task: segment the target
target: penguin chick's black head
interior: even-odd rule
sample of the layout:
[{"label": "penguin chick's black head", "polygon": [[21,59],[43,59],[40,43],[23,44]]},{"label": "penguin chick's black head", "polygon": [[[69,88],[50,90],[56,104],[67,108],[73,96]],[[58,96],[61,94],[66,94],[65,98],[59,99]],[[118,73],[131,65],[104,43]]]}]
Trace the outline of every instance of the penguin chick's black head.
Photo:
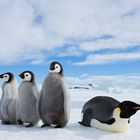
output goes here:
[{"label": "penguin chick's black head", "polygon": [[121,109],[120,117],[123,118],[129,118],[133,115],[139,110],[140,110],[140,105],[135,103],[131,101],[124,101],[119,104],[120,111]]},{"label": "penguin chick's black head", "polygon": [[34,78],[35,76],[33,72],[31,71],[25,71],[23,72],[18,76],[25,81],[32,82],[34,82]]},{"label": "penguin chick's black head", "polygon": [[63,75],[63,68],[61,64],[59,62],[55,61],[51,63],[50,66],[50,72],[52,73],[56,73],[62,75]]},{"label": "penguin chick's black head", "polygon": [[9,83],[10,82],[14,79],[14,75],[10,72],[7,72],[0,75],[1,80],[2,78],[5,82]]}]

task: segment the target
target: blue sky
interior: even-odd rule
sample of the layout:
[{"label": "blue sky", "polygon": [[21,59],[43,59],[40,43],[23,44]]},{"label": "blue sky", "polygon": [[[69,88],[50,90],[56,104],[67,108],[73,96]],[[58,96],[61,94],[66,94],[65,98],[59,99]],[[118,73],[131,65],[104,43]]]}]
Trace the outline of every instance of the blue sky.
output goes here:
[{"label": "blue sky", "polygon": [[41,82],[44,77],[48,72],[50,62],[57,60],[63,64],[65,75],[69,76],[96,75],[132,75],[140,73],[140,8],[140,0],[103,0],[70,0],[72,1],[64,0],[54,0],[56,1],[48,0],[13,0],[12,2],[9,0],[0,0],[0,63],[0,73],[11,71],[15,73],[16,75],[24,70],[32,70],[37,76],[38,81]]}]

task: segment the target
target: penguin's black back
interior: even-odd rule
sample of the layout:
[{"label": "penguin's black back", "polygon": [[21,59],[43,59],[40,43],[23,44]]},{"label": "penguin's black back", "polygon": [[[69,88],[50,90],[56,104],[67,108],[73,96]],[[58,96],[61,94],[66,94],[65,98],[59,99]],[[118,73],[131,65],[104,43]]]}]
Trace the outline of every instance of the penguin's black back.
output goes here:
[{"label": "penguin's black back", "polygon": [[84,107],[83,105],[82,113],[85,113],[87,110],[91,112],[92,119],[96,119],[102,122],[105,122],[112,118],[113,112],[116,107],[121,103],[115,99],[111,97],[103,96],[99,96],[92,98],[92,99],[85,103]]}]

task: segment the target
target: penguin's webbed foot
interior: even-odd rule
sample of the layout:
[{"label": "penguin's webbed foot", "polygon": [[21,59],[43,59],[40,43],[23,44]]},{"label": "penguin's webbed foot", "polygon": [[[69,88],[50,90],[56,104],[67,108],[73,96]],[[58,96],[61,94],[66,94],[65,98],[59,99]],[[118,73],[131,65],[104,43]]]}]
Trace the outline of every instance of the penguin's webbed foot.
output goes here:
[{"label": "penguin's webbed foot", "polygon": [[26,128],[33,127],[35,125],[33,124],[29,123],[31,124],[25,125]]},{"label": "penguin's webbed foot", "polygon": [[42,125],[41,128],[47,127],[48,126],[52,126],[50,124],[46,124],[46,123]]},{"label": "penguin's webbed foot", "polygon": [[65,127],[65,125],[61,125],[59,124],[54,127],[56,128],[61,128]]},{"label": "penguin's webbed foot", "polygon": [[23,125],[23,121],[21,120],[17,120],[17,121],[19,125]]},{"label": "penguin's webbed foot", "polygon": [[2,124],[9,125],[10,125],[10,121],[2,121]]}]

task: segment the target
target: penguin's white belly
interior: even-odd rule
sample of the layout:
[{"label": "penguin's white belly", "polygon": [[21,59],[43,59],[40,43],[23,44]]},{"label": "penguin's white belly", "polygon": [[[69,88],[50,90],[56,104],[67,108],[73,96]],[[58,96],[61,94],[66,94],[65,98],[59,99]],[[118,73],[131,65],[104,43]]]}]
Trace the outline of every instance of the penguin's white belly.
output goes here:
[{"label": "penguin's white belly", "polygon": [[107,131],[118,132],[122,132],[126,131],[129,125],[128,122],[129,119],[122,119],[120,118],[119,120],[115,120],[115,122],[114,123],[110,125],[103,123],[102,123],[95,119],[91,119],[90,126],[95,128]]}]

